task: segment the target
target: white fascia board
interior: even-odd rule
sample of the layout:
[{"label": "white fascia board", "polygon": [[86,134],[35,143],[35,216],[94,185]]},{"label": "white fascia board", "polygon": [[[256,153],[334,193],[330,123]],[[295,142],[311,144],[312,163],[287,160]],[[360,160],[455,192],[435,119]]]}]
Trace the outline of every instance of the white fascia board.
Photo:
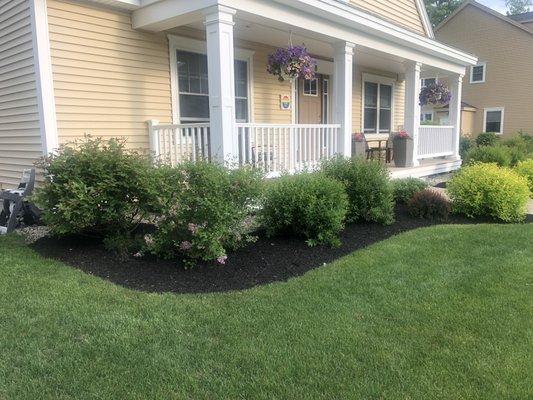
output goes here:
[{"label": "white fascia board", "polygon": [[160,31],[169,29],[192,22],[196,20],[204,17],[202,11],[207,8],[215,6],[219,4],[219,0],[197,0],[193,1],[185,0],[164,0],[162,1],[155,1],[133,12],[132,19],[132,25],[134,29],[140,29],[152,31]]},{"label": "white fascia board", "polygon": [[126,10],[135,10],[141,7],[141,0],[85,0],[85,2],[90,3],[95,3],[104,5],[115,8]]},{"label": "white fascia board", "polygon": [[58,148],[58,137],[53,79],[48,25],[46,0],[30,0],[31,25],[32,29],[32,38],[35,72],[35,77],[37,93],[37,101],[39,116],[39,125],[41,137],[42,151],[45,156]]}]

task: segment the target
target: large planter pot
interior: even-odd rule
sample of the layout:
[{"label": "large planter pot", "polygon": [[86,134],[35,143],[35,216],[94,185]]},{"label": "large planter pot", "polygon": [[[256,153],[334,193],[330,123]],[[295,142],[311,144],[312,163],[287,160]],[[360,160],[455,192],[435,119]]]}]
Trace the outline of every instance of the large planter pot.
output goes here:
[{"label": "large planter pot", "polygon": [[409,137],[403,138],[396,137],[393,141],[393,151],[394,163],[396,167],[409,167],[413,165],[413,148],[414,144],[413,139]]},{"label": "large planter pot", "polygon": [[362,142],[361,140],[357,141],[354,139],[352,139],[352,156],[355,157],[364,157],[366,154],[366,145],[364,139]]}]

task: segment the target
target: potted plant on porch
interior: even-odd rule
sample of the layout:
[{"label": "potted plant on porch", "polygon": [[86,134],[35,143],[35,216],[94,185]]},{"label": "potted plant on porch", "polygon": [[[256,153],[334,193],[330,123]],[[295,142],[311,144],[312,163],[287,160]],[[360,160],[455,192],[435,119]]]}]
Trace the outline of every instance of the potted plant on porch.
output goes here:
[{"label": "potted plant on porch", "polygon": [[394,163],[396,167],[407,167],[412,166],[413,156],[413,150],[414,144],[413,140],[406,131],[401,131],[394,135],[393,140],[393,145]]},{"label": "potted plant on porch", "polygon": [[279,48],[273,53],[269,55],[268,59],[267,72],[278,77],[278,80],[282,82],[287,79],[291,80],[299,78],[309,80],[315,77],[316,60],[310,56],[305,46],[294,46],[290,45],[286,48]]},{"label": "potted plant on porch", "polygon": [[352,155],[355,157],[364,157],[366,154],[366,144],[365,137],[363,133],[355,133],[352,138]]}]

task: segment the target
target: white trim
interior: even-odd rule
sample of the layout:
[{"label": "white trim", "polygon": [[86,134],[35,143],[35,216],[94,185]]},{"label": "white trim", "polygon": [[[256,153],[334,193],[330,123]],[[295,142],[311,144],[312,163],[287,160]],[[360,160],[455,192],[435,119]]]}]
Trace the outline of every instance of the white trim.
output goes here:
[{"label": "white trim", "polygon": [[417,8],[419,12],[423,26],[428,36],[432,39],[436,38],[435,37],[432,25],[423,0],[415,0]]},{"label": "white trim", "polygon": [[39,122],[43,155],[46,155],[58,148],[58,138],[53,80],[48,25],[46,0],[29,0],[31,17],[32,37],[35,72],[39,118]]},{"label": "white trim", "polygon": [[[394,116],[395,112],[395,103],[394,101],[397,81],[393,78],[378,75],[367,73],[362,73],[361,88],[361,93],[362,97],[361,102],[361,130],[360,132],[364,133],[364,119],[365,103],[364,105],[365,97],[365,83],[368,82],[380,84],[388,85],[392,86],[391,99],[391,132],[395,132],[395,120]],[[379,111],[378,113],[376,131],[374,134],[370,133],[364,135],[383,135],[388,133],[379,133]],[[379,109],[379,92],[378,94],[377,109]]]},{"label": "white trim", "polygon": [[[471,65],[470,70],[470,78],[469,83],[472,84],[478,84],[485,83],[486,79],[486,62],[481,62],[472,67]],[[473,69],[476,67],[478,67],[481,66],[483,67],[483,77],[481,81],[473,81]]]},{"label": "white trim", "polygon": [[501,115],[500,132],[494,132],[497,134],[502,135],[504,131],[504,116],[505,108],[503,107],[487,107],[489,108],[484,108],[483,121],[483,132],[486,132],[487,112],[500,111],[501,111]]},{"label": "white trim", "polygon": [[[174,124],[180,124],[179,109],[179,97],[178,82],[177,59],[176,51],[178,50],[207,55],[207,42],[177,35],[168,34],[169,46],[169,52],[172,107],[172,120]],[[246,61],[248,65],[248,114],[250,122],[254,122],[253,91],[253,60],[255,52],[247,49],[235,48],[234,52],[234,56],[236,60]]]}]

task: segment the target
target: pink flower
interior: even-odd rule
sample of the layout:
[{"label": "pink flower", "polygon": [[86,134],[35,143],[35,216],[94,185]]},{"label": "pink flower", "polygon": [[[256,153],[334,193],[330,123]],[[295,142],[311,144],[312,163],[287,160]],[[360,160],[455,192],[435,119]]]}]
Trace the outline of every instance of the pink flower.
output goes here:
[{"label": "pink flower", "polygon": [[364,141],[365,138],[363,134],[361,133],[355,133],[354,138],[356,142],[360,142]]},{"label": "pink flower", "polygon": [[217,258],[217,262],[222,265],[224,265],[226,263],[227,257],[226,255],[222,255]]},{"label": "pink flower", "polygon": [[409,138],[409,134],[405,131],[403,130],[399,132],[396,135],[397,138]]},{"label": "pink flower", "polygon": [[191,250],[192,246],[191,242],[187,241],[183,241],[182,243],[181,241],[180,248],[183,251]]}]

